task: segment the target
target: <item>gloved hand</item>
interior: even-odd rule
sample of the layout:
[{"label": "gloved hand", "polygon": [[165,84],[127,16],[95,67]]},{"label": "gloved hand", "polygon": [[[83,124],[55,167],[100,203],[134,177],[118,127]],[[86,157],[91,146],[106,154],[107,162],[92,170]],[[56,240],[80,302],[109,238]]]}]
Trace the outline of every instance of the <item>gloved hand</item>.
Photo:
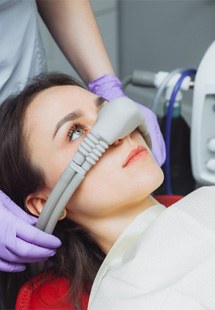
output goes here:
[{"label": "gloved hand", "polygon": [[25,263],[31,263],[40,261],[54,255],[56,250],[61,244],[60,240],[54,236],[43,232],[33,226],[36,222],[36,218],[26,213],[20,208],[7,196],[0,190],[0,271],[11,272],[19,272],[25,270]]},{"label": "gloved hand", "polygon": [[[152,111],[146,107],[138,103],[139,109],[143,109],[145,116],[148,129],[150,134],[152,145],[152,152],[157,162],[160,166],[164,163],[166,156],[165,146],[163,137],[161,133],[160,128],[158,124],[156,115]],[[116,76],[108,74],[101,77],[89,83],[88,87],[90,91],[110,101],[123,96],[126,96],[122,89],[122,85],[120,81]]]}]

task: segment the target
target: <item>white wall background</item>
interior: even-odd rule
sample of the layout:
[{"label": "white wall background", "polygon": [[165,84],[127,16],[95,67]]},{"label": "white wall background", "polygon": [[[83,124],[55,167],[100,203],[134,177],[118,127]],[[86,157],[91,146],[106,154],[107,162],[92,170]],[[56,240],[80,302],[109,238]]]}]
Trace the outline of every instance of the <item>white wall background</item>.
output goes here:
[{"label": "white wall background", "polygon": [[120,61],[121,75],[124,76],[137,68],[154,71],[163,70],[171,70],[177,67],[197,67],[206,49],[215,38],[215,0],[119,0],[119,4],[120,22],[119,26],[120,30]]},{"label": "white wall background", "polygon": [[[116,73],[122,79],[132,72],[136,69],[140,69],[152,71],[170,71],[178,67],[191,68],[197,68],[200,61],[207,48],[215,38],[215,0],[91,0],[92,6],[109,55]],[[78,77],[58,48],[45,27],[41,21],[42,34],[48,58],[48,69],[51,71],[60,71],[71,74]],[[146,89],[130,86],[126,89],[126,93],[135,100],[151,107],[154,92]],[[188,123],[190,123],[192,100],[192,94],[187,100],[183,107],[183,114]]]},{"label": "white wall background", "polygon": [[[120,74],[121,78],[125,77],[136,69],[141,69],[155,72],[160,71],[170,71],[178,67],[189,68],[197,68],[206,50],[215,38],[215,0],[119,0],[119,28],[120,32],[119,41],[119,60]],[[154,96],[154,91],[129,86],[126,90],[127,94],[134,99],[151,107],[151,103]],[[192,92],[189,94],[184,94],[182,110],[182,114],[189,125],[191,120],[192,100]],[[162,107],[159,112],[162,113]]]}]

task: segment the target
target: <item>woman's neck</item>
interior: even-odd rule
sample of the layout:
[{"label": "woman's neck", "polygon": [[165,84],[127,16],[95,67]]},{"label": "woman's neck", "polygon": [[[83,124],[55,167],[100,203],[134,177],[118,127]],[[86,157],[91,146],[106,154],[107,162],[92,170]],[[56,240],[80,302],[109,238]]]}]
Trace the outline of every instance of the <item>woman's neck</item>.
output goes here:
[{"label": "woman's neck", "polygon": [[124,207],[123,212],[119,212],[118,214],[113,214],[112,216],[101,219],[96,221],[88,228],[91,232],[95,240],[102,250],[107,254],[113,245],[122,233],[137,216],[154,205],[159,203],[150,195],[141,202],[134,204],[136,205]]}]

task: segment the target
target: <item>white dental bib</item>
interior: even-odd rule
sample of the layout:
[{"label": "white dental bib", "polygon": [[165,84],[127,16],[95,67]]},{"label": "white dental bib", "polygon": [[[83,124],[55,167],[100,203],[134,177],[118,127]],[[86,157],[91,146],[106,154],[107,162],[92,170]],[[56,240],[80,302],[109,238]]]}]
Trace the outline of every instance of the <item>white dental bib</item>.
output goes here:
[{"label": "white dental bib", "polygon": [[113,246],[103,263],[97,275],[92,288],[88,309],[93,310],[169,310],[215,310],[215,186],[201,188],[192,193],[169,208],[159,205],[153,207],[144,212],[133,221]]}]

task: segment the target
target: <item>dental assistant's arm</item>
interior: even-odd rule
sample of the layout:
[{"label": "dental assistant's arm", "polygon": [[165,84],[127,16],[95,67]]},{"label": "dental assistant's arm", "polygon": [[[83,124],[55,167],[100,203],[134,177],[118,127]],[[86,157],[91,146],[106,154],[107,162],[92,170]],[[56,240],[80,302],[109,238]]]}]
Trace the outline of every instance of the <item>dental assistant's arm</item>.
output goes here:
[{"label": "dental assistant's arm", "polygon": [[[77,71],[84,81],[88,84],[89,90],[100,96],[104,97],[109,101],[120,97],[125,96],[120,80],[116,77],[99,31],[89,0],[37,0],[38,10],[49,30],[55,39],[58,45],[65,55],[71,64]],[[156,116],[153,112],[140,104],[140,108],[144,109],[145,116],[152,142],[152,151],[159,165],[163,164],[165,160],[165,147],[164,142],[157,120]]]},{"label": "dental assistant's arm", "polygon": [[114,74],[114,72],[109,58],[107,53],[94,16],[89,0],[37,0],[38,8],[39,12],[52,35],[67,58],[72,65],[77,71],[85,82],[88,83],[100,77],[105,74]]}]

